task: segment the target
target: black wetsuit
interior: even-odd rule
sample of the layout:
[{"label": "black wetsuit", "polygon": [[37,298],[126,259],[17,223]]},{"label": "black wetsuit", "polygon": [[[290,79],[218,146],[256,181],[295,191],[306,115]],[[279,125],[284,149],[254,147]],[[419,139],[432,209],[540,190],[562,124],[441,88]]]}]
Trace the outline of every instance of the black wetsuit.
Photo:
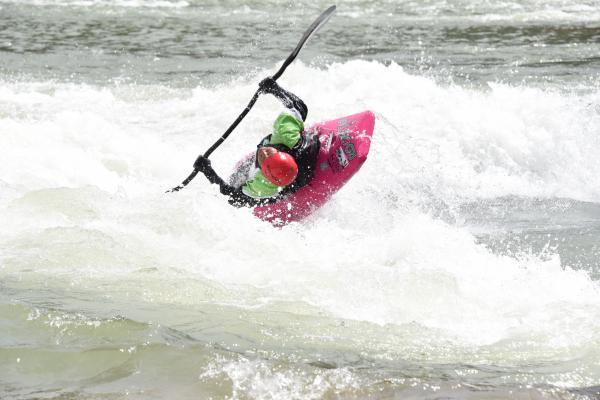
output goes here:
[{"label": "black wetsuit", "polygon": [[[273,203],[290,194],[309,183],[314,175],[315,167],[319,149],[319,141],[315,133],[307,134],[302,131],[300,141],[292,148],[279,144],[273,145],[269,143],[270,135],[264,138],[257,147],[269,146],[285,152],[293,156],[298,166],[298,175],[292,184],[285,187],[278,195],[267,198],[256,198],[246,195],[242,190],[242,185],[235,187],[226,183],[223,179],[218,176],[207,160],[201,169],[209,181],[220,186],[220,193],[229,196],[229,203],[237,207],[253,207]],[[301,117],[302,121],[306,120],[308,109],[304,102],[298,97],[280,87],[276,82],[271,80],[265,87],[261,86],[263,92],[272,94],[276,97],[290,110]]]}]

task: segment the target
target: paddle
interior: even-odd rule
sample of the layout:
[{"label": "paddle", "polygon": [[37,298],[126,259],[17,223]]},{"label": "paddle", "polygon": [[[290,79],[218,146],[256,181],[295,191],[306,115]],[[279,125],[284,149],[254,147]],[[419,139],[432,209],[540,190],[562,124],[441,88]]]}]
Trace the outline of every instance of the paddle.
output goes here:
[{"label": "paddle", "polygon": [[[278,71],[272,77],[272,79],[277,80],[294,60],[307,40],[327,22],[337,7],[335,5],[330,7],[321,14],[310,26],[305,32],[295,49],[293,51],[284,62]],[[256,102],[262,90],[258,89],[246,107],[238,117],[219,139],[204,153],[203,157],[208,158],[225,140],[233,131],[249,112]],[[166,192],[175,192],[180,190],[193,180],[199,171],[200,170],[195,169],[180,185],[169,190]]]}]

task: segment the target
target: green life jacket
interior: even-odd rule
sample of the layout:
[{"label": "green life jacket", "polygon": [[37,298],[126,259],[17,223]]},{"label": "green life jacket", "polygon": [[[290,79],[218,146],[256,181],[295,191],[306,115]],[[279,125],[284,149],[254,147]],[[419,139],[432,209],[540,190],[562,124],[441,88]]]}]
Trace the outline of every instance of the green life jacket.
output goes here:
[{"label": "green life jacket", "polygon": [[[298,174],[293,183],[285,187],[279,193],[280,197],[292,193],[309,183],[314,176],[316,169],[316,162],[320,148],[320,142],[316,131],[302,132],[299,140],[296,145],[291,148],[283,144],[271,144],[271,135],[265,136],[257,146],[257,152],[262,147],[271,147],[275,148],[279,151],[290,154],[294,159],[298,167]],[[258,161],[258,157],[256,156],[255,166],[259,169]]]}]

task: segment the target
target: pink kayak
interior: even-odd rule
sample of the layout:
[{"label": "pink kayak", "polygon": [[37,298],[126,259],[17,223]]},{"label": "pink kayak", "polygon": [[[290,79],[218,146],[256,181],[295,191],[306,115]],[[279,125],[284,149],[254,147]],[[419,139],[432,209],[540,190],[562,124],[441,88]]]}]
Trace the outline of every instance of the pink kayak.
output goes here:
[{"label": "pink kayak", "polygon": [[326,203],[361,167],[368,155],[375,122],[375,116],[370,110],[353,115],[315,124],[306,130],[317,130],[321,145],[319,154],[317,159],[315,175],[309,184],[273,204],[255,207],[253,211],[254,215],[275,225],[284,225],[290,222],[302,220]]}]

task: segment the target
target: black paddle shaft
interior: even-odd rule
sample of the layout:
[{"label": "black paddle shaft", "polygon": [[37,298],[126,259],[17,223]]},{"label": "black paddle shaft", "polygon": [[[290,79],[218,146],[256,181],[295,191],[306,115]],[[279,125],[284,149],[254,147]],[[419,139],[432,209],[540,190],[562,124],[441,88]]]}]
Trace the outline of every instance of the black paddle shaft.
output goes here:
[{"label": "black paddle shaft", "polygon": [[[294,60],[303,46],[313,34],[317,32],[329,19],[337,7],[335,5],[330,7],[321,14],[309,27],[305,32],[295,49],[288,57],[277,72],[272,77],[273,80],[277,80]],[[262,90],[258,89],[246,107],[233,123],[213,145],[204,153],[203,157],[208,158],[225,140],[233,131],[245,117],[249,112],[256,102]],[[169,192],[175,192],[184,188],[187,184],[193,180],[199,171],[195,169],[180,185],[168,191]]]}]

